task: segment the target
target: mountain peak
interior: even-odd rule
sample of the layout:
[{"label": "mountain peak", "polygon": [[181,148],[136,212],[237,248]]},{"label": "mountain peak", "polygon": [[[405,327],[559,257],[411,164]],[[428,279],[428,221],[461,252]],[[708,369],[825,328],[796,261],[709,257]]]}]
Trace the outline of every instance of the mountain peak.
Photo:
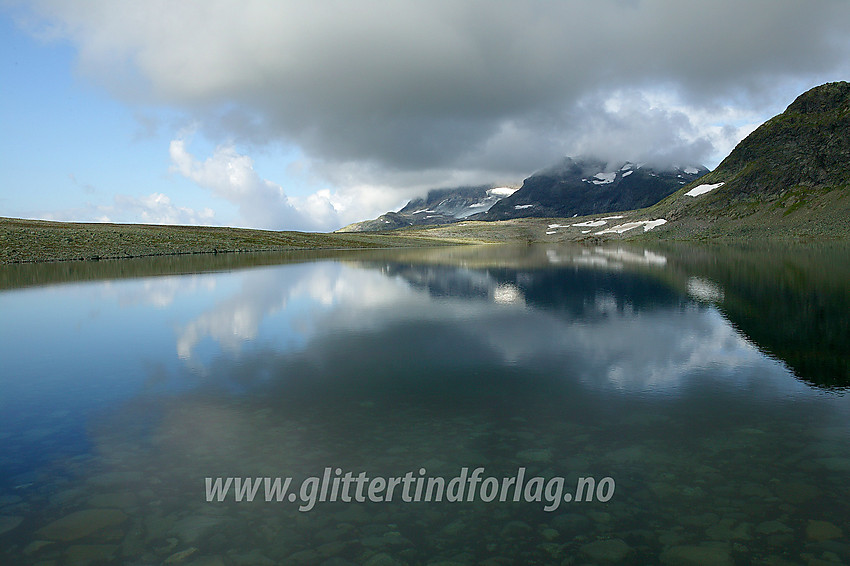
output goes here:
[{"label": "mountain peak", "polygon": [[662,167],[628,161],[608,161],[590,156],[572,157],[568,156],[554,166],[541,170],[526,179],[519,191],[495,204],[487,213],[474,216],[480,220],[499,220],[524,217],[568,217],[620,211],[650,206],[709,171],[704,166],[695,164],[676,164]]},{"label": "mountain peak", "polygon": [[834,82],[813,88],[797,97],[784,112],[768,120],[738,144],[714,171],[663,201],[655,211],[672,223],[666,229],[681,233],[724,234],[811,237],[824,234],[846,235],[846,220],[850,205],[847,195],[850,183],[850,82]]},{"label": "mountain peak", "polygon": [[816,87],[802,94],[782,113],[768,120],[743,140],[711,174],[706,176],[704,183],[725,183],[723,190],[716,193],[711,200],[728,195],[773,195],[794,188],[836,187],[846,184],[850,178],[850,138],[847,134],[850,129],[850,82],[834,82]]},{"label": "mountain peak", "polygon": [[399,211],[386,213],[373,220],[368,220],[351,224],[342,228],[338,232],[382,231],[413,226],[453,223],[487,211],[497,202],[515,192],[517,188],[501,185],[491,184],[487,185],[434,189],[430,190],[424,198],[417,198],[410,201]]},{"label": "mountain peak", "polygon": [[810,114],[833,111],[850,111],[850,83],[844,81],[828,83],[815,87],[797,97],[793,103],[786,108],[786,113],[793,112],[793,113]]}]

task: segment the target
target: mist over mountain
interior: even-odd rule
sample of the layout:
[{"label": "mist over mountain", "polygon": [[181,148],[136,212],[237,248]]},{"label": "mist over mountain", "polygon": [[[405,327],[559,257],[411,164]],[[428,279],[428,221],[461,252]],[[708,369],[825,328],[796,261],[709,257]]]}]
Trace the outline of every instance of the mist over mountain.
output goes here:
[{"label": "mist over mountain", "polygon": [[355,232],[388,230],[412,226],[443,224],[457,222],[487,211],[500,200],[514,193],[517,189],[512,187],[489,185],[436,189],[429,191],[426,197],[414,199],[397,212],[388,212],[375,219],[355,223],[342,228],[337,232]]},{"label": "mist over mountain", "polygon": [[677,164],[662,166],[627,161],[610,163],[593,157],[574,158],[566,157],[562,162],[536,173],[525,180],[519,190],[490,208],[487,212],[472,218],[479,220],[501,220],[526,217],[570,217],[629,210],[652,205],[708,172],[705,166],[698,164]]},{"label": "mist over mountain", "polygon": [[724,186],[716,191],[711,199],[734,194],[777,194],[794,187],[810,188],[846,185],[850,179],[850,82],[835,82],[816,87],[802,94],[782,113],[769,120],[744,139],[705,181],[723,182]]},{"label": "mist over mountain", "polygon": [[780,114],[770,119],[748,136],[710,173],[693,185],[659,203],[657,212],[673,223],[664,228],[711,234],[748,234],[766,231],[778,235],[816,236],[820,234],[846,234],[849,205],[847,197],[850,185],[850,82],[833,82],[816,87],[800,95]]},{"label": "mist over mountain", "polygon": [[375,219],[356,223],[342,228],[340,232],[387,230],[412,226],[445,224],[466,220],[492,221],[528,217],[568,217],[621,211],[650,206],[708,172],[708,168],[698,164],[678,164],[662,166],[627,161],[611,162],[591,157],[576,158],[566,157],[559,162],[528,177],[519,189],[490,185],[432,190],[425,199],[414,199],[397,212],[388,212]]}]

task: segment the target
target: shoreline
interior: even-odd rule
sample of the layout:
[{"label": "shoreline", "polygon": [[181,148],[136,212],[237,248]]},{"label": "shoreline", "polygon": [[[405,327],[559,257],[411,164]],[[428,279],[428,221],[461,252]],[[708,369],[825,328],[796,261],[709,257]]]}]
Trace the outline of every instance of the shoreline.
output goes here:
[{"label": "shoreline", "polygon": [[0,264],[6,265],[78,261],[94,261],[154,257],[228,254],[233,253],[309,251],[419,247],[485,243],[473,238],[441,238],[415,234],[357,233],[316,233],[205,226],[60,222],[0,217]]},{"label": "shoreline", "polygon": [[[600,235],[556,223],[576,224],[601,215],[565,219],[549,218],[522,218],[495,222],[469,221],[450,224],[404,228],[383,232],[341,232],[319,233],[208,226],[63,222],[0,217],[0,265],[12,265],[209,255],[259,253],[316,252],[436,247],[489,244],[554,244],[567,243],[589,245],[614,243],[650,244],[681,243],[728,245],[779,244],[832,244],[848,242],[844,220],[848,202],[842,202],[820,224],[807,215],[793,218],[776,214],[758,215],[760,222],[745,222],[717,218],[701,222],[682,219],[646,231],[638,230]],[[664,215],[651,209],[624,211],[619,222],[626,222]]]}]

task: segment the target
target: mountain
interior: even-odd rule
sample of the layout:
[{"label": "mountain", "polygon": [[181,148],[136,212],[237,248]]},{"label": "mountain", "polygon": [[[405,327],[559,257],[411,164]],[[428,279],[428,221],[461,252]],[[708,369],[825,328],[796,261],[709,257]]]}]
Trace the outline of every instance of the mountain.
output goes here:
[{"label": "mountain", "polygon": [[647,212],[657,218],[666,218],[669,224],[656,233],[657,237],[668,235],[708,238],[717,236],[846,237],[850,187],[850,82],[836,82],[822,85],[805,92],[790,104],[784,112],[767,121],[743,140],[715,170],[669,197]]},{"label": "mountain", "polygon": [[526,179],[519,191],[497,203],[486,212],[473,216],[474,220],[499,220],[528,217],[569,217],[622,211],[650,206],[689,183],[709,172],[703,165],[674,165],[667,167],[655,167],[640,163],[624,162],[612,164],[593,158],[576,158],[566,157],[561,163],[537,173]]},{"label": "mountain", "polygon": [[519,190],[491,185],[432,190],[425,199],[415,199],[397,212],[388,212],[375,219],[355,223],[342,228],[337,232],[355,232],[389,230],[413,226],[447,224],[465,220],[491,221],[527,217],[567,217],[614,212],[649,206],[674,192],[684,185],[708,173],[708,169],[701,165],[675,165],[661,169],[641,163],[623,162],[612,165],[595,158],[574,158],[566,157],[563,161],[526,179]]},{"label": "mountain", "polygon": [[[511,220],[502,224],[469,223],[423,231],[423,236],[535,241],[594,240],[599,238],[694,239],[776,240],[845,239],[850,235],[850,109],[850,82],[835,82],[818,86],[800,95],[782,113],[769,120],[745,138],[713,172],[701,166],[682,166],[659,169],[636,163],[606,164],[599,160],[566,158],[557,166],[537,173],[526,179],[518,191],[494,204],[487,212],[469,215],[467,220]],[[567,218],[594,215],[568,223],[551,223],[537,218]],[[596,216],[620,211],[616,218]]]},{"label": "mountain", "polygon": [[445,224],[460,221],[478,213],[485,212],[500,200],[516,192],[515,188],[490,185],[439,189],[429,191],[425,198],[414,199],[397,212],[388,212],[375,219],[355,223],[342,228],[337,232],[359,232],[389,230],[411,226]]}]

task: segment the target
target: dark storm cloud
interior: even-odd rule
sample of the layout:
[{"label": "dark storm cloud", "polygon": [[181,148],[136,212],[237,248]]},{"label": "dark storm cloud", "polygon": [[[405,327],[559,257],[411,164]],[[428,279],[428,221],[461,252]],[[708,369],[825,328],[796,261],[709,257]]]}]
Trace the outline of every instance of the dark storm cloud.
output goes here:
[{"label": "dark storm cloud", "polygon": [[[245,2],[120,2],[108,0],[81,3],[37,2],[32,9],[50,22],[53,33],[69,38],[79,48],[79,70],[130,101],[179,107],[223,136],[257,145],[278,139],[301,146],[308,155],[331,169],[342,164],[371,163],[371,170],[399,172],[469,170],[527,173],[566,153],[580,151],[619,152],[618,158],[639,158],[651,154],[700,160],[712,154],[719,143],[696,113],[732,107],[744,116],[768,108],[781,110],[799,90],[826,80],[847,79],[850,57],[850,2],[826,0],[716,0],[712,2],[672,0],[605,0],[494,2],[487,1]],[[668,92],[667,106],[653,106],[646,93]],[[611,104],[612,96],[627,100],[627,104]]]}]

